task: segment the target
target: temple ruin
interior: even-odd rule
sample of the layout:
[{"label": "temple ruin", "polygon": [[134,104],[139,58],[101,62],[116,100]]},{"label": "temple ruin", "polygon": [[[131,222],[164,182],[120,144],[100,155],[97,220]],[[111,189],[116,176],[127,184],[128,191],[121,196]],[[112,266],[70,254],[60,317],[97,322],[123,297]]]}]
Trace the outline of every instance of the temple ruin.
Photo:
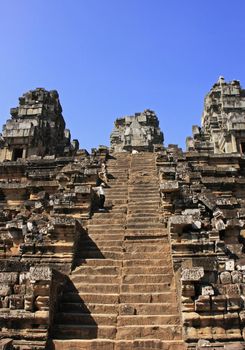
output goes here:
[{"label": "temple ruin", "polygon": [[[100,146],[89,152],[80,148],[77,140],[71,140],[70,131],[66,129],[58,93],[41,88],[25,93],[19,100],[19,106],[10,110],[11,118],[4,124],[0,143],[0,350],[231,350],[245,350],[245,92],[238,81],[226,82],[222,76],[206,96],[201,126],[193,126],[193,135],[186,140],[186,152],[176,145],[163,146],[163,136],[156,114],[150,110],[117,119],[111,135],[111,147]],[[98,184],[105,182],[105,210],[99,210]]]}]

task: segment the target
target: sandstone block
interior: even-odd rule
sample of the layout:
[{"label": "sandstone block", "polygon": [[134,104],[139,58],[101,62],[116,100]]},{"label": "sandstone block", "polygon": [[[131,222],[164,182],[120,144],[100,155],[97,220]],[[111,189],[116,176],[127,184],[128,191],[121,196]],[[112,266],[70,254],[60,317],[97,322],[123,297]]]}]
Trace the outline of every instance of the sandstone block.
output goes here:
[{"label": "sandstone block", "polygon": [[183,312],[182,315],[183,325],[189,327],[199,327],[200,325],[200,315],[198,313],[194,312]]},{"label": "sandstone block", "polygon": [[38,296],[35,300],[34,305],[35,303],[35,307],[39,310],[44,311],[49,309],[49,297],[45,296]]},{"label": "sandstone block", "polygon": [[243,273],[242,275],[241,271],[239,271],[235,270],[237,271],[232,271],[231,273],[232,283],[241,283],[243,280]]},{"label": "sandstone block", "polygon": [[184,281],[197,281],[201,279],[204,275],[204,271],[203,267],[194,267],[196,268],[184,269],[182,271],[181,276],[181,280]]},{"label": "sandstone block", "polygon": [[202,286],[201,289],[201,294],[204,295],[214,295],[214,290],[212,286]]},{"label": "sandstone block", "polygon": [[20,285],[21,284],[15,284],[14,287],[14,293],[16,294],[20,294],[24,295],[26,292],[26,288],[24,284]]},{"label": "sandstone block", "polygon": [[212,310],[217,311],[225,311],[226,309],[226,301],[227,301],[225,296],[213,296],[211,297],[212,303]]},{"label": "sandstone block", "polygon": [[223,284],[230,284],[231,282],[231,276],[230,272],[226,271],[225,271],[221,273],[220,276],[220,282]]},{"label": "sandstone block", "polygon": [[125,305],[121,305],[120,308],[120,314],[123,315],[135,315],[136,313],[136,309],[130,305],[128,304],[123,304]]},{"label": "sandstone block", "polygon": [[197,300],[195,302],[195,309],[197,312],[202,311],[210,311],[211,307],[210,298],[209,296],[199,296]]},{"label": "sandstone block", "polygon": [[195,296],[195,286],[192,284],[182,284],[182,296],[187,297]]},{"label": "sandstone block", "polygon": [[6,284],[1,284],[0,287],[0,296],[4,297],[11,294],[12,293],[12,289],[10,285]]},{"label": "sandstone block", "polygon": [[235,297],[231,297],[227,298],[227,310],[230,311],[239,311],[243,306],[243,301],[241,297],[239,296]]},{"label": "sandstone block", "polygon": [[30,280],[33,281],[50,281],[52,277],[52,271],[50,267],[46,266],[36,266],[30,268]]},{"label": "sandstone block", "polygon": [[225,267],[226,271],[234,271],[235,267],[235,263],[234,260],[229,260],[225,263]]},{"label": "sandstone block", "polygon": [[0,275],[0,284],[13,284],[18,283],[18,279],[19,275],[17,272],[1,272]]},{"label": "sandstone block", "polygon": [[11,295],[9,298],[9,305],[10,309],[23,309],[24,307],[24,297],[21,295]]},{"label": "sandstone block", "polygon": [[32,295],[25,295],[24,298],[24,308],[27,312],[28,311],[32,312],[34,308],[34,296]]}]

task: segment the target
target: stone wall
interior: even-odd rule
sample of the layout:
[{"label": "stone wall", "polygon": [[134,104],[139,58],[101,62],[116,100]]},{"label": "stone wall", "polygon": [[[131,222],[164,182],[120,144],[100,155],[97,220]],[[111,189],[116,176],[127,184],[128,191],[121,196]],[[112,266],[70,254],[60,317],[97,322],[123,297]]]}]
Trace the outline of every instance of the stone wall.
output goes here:
[{"label": "stone wall", "polygon": [[181,293],[181,297],[184,337],[190,349],[196,349],[196,345],[200,339],[205,340],[202,347],[200,341],[198,349],[209,348],[216,349],[215,344],[219,344],[219,348],[224,348],[225,344],[242,343],[240,349],[244,349],[244,305],[245,291],[244,240],[243,236],[245,224],[244,209],[245,202],[244,159],[241,154],[223,154],[191,152],[181,152],[176,146],[159,151],[157,158],[159,169],[159,176],[163,183],[161,187],[162,199],[162,209],[169,209],[163,220],[169,228],[176,277]]},{"label": "stone wall", "polygon": [[54,308],[60,288],[65,279],[64,276],[60,275],[47,266],[43,265],[30,266],[30,264],[16,262],[8,260],[0,262],[1,271],[0,276],[0,319],[1,337],[13,339],[10,344],[16,346],[13,348],[26,349],[38,349],[45,348],[47,344],[47,339],[54,315]]},{"label": "stone wall", "polygon": [[[20,105],[17,109],[11,110],[12,120],[8,122],[4,128],[1,148],[2,160],[0,167],[0,337],[5,339],[0,342],[0,346],[4,349],[15,349],[20,350],[49,348],[49,341],[52,330],[54,314],[69,273],[73,267],[81,237],[84,232],[83,224],[91,215],[97,202],[97,195],[94,189],[98,180],[102,164],[106,159],[108,150],[102,147],[94,150],[90,155],[84,150],[77,150],[63,134],[67,135],[57,93],[38,89],[24,95],[20,100]],[[26,152],[18,159],[13,159],[13,153],[16,147],[22,147]],[[9,157],[4,156],[8,150]]]}]

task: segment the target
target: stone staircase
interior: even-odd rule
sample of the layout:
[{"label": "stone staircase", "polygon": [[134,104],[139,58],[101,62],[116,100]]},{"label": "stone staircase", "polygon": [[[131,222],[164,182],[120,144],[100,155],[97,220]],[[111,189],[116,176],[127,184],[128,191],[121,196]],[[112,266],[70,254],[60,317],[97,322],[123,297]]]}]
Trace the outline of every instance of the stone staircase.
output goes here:
[{"label": "stone staircase", "polygon": [[84,349],[88,350],[101,349],[109,350],[172,349],[179,350],[185,349],[182,339],[180,320],[174,280],[170,249],[166,227],[160,222],[159,213],[159,186],[154,154],[150,153],[137,154],[119,153],[115,159],[108,160],[109,186],[106,192],[106,205],[112,208],[107,212],[94,214],[87,226],[87,234],[81,239],[80,251],[77,263],[77,267],[72,273],[61,300],[59,313],[57,314],[53,344],[53,349]]}]

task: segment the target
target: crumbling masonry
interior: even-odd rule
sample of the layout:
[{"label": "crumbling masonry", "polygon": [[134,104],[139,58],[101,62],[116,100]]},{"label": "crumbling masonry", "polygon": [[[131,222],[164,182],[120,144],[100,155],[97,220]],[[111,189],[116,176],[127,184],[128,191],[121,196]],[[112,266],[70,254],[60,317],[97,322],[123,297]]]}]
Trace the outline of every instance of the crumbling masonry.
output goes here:
[{"label": "crumbling masonry", "polygon": [[[187,151],[183,151],[175,145],[163,146],[163,137],[156,114],[150,110],[117,120],[111,136],[111,148],[101,146],[89,153],[79,147],[78,140],[71,141],[69,130],[65,129],[58,93],[39,88],[23,95],[17,108],[10,109],[11,119],[7,121],[0,139],[0,349],[9,350],[157,350],[245,350],[245,92],[238,81],[227,82],[221,77],[206,97],[201,127],[193,126],[193,136],[187,138]],[[106,182],[106,211],[99,211],[97,189],[100,177]]]}]

